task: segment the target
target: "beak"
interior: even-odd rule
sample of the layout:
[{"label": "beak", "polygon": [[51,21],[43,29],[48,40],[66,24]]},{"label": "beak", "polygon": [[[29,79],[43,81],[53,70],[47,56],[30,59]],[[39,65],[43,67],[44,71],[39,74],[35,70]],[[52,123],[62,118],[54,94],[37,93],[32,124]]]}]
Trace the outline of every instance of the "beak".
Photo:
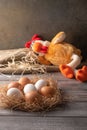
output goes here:
[{"label": "beak", "polygon": [[40,42],[37,42],[33,44],[32,49],[33,51],[37,53],[40,52],[42,45]]}]

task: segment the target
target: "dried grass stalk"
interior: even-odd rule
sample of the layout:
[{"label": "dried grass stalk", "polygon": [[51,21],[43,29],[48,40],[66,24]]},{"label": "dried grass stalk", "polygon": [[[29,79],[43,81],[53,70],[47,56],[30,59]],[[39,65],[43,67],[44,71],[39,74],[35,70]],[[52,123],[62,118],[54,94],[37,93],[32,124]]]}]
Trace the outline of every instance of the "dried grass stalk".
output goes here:
[{"label": "dried grass stalk", "polygon": [[19,60],[23,57],[27,55],[29,53],[30,49],[26,48],[18,48],[20,49],[16,49],[4,50],[0,50],[0,64],[6,64],[7,62],[12,60],[12,57],[15,57],[15,60]]},{"label": "dried grass stalk", "polygon": [[[6,108],[18,110],[27,111],[27,112],[30,111],[46,111],[51,109],[55,106],[62,103],[62,97],[60,89],[58,89],[57,85],[54,81],[50,80],[48,81],[50,86],[50,87],[54,87],[56,91],[54,95],[50,98],[44,97],[45,96],[40,96],[42,97],[40,102],[37,101],[39,100],[36,100],[32,103],[30,103],[26,102],[24,96],[22,99],[18,99],[13,97],[9,97],[6,95],[7,91],[7,86],[1,87],[0,88],[0,108]],[[34,82],[36,81],[31,81]]]},{"label": "dried grass stalk", "polygon": [[3,73],[10,74],[14,74],[29,73],[33,73],[31,72],[35,73],[39,72],[43,72],[45,71],[45,67],[44,65],[40,65],[38,61],[38,57],[29,49],[25,48],[20,48],[22,49],[5,50],[5,53],[2,52],[4,51],[0,51],[0,72]]},{"label": "dried grass stalk", "polygon": [[33,51],[27,48],[21,48],[19,49],[5,50],[3,54],[3,51],[0,51],[0,73],[9,74],[18,74],[33,73],[42,73],[49,72],[58,71],[58,67],[42,65],[38,62],[38,58],[33,52]]}]

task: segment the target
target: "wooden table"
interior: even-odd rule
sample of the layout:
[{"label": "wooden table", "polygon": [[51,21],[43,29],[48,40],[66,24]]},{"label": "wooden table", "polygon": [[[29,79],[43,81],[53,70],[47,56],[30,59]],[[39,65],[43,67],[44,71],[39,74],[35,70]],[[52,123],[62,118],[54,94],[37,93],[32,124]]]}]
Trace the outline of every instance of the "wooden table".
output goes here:
[{"label": "wooden table", "polygon": [[[27,112],[16,111],[6,110],[0,110],[0,130],[87,130],[87,83],[81,83],[77,81],[74,79],[67,79],[63,77],[60,73],[50,73],[48,74],[40,74],[36,76],[41,77],[51,77],[55,79],[58,83],[58,85],[62,90],[64,93],[64,95],[66,102],[58,107],[57,107],[52,110],[48,112]],[[11,81],[12,80],[18,80],[20,76],[20,75],[13,76],[9,75],[0,75],[0,84],[5,84]],[[29,76],[32,78],[33,75],[27,75],[25,76]]]}]

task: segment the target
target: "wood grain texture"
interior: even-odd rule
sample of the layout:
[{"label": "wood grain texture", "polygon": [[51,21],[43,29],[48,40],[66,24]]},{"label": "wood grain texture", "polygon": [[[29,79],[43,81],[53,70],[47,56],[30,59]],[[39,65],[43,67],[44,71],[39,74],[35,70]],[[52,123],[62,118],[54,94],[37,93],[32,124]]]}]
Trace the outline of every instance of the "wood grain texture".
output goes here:
[{"label": "wood grain texture", "polygon": [[67,103],[60,105],[53,109],[49,111],[35,112],[26,112],[9,110],[3,109],[5,110],[0,110],[0,116],[12,116],[12,117],[16,116],[23,117],[21,116],[26,117],[50,117],[50,118],[54,117],[52,118],[57,117],[74,117],[72,118],[77,117],[85,117],[86,119],[87,115],[87,103],[85,102],[70,102],[72,103],[67,102]]},{"label": "wood grain texture", "polygon": [[[87,84],[86,82],[84,83],[79,82],[74,79],[68,79],[64,77],[58,72],[55,73],[40,74],[36,74],[32,75],[33,74],[26,75],[27,77],[32,78],[38,77],[39,78],[52,78],[58,83],[58,87],[63,91],[65,97],[65,101],[61,105],[57,106],[53,109],[49,111],[41,112],[26,112],[9,110],[3,109],[5,110],[0,110],[0,127],[4,130],[43,130],[87,130]],[[8,75],[0,75],[0,86],[2,87],[12,81],[16,81],[22,76],[20,75],[12,75],[14,76]]]},{"label": "wood grain texture", "polygon": [[65,118],[67,117],[63,118],[59,117],[60,118],[54,117],[55,118],[51,117],[42,117],[44,118],[40,117],[20,117],[16,116],[12,117],[8,116],[10,117],[0,117],[0,127],[4,130],[87,130],[86,124],[87,126],[87,119],[85,118]]}]

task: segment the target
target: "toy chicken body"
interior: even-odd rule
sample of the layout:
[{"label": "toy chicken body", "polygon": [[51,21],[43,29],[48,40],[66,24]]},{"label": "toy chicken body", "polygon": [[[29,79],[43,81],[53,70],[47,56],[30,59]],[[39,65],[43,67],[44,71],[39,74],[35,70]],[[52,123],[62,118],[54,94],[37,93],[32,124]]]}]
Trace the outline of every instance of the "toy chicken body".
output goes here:
[{"label": "toy chicken body", "polygon": [[73,54],[76,54],[81,57],[80,53],[81,55],[81,51],[73,46],[73,45],[63,42],[62,43],[58,43],[56,44],[50,43],[47,53],[45,55],[45,59],[46,59],[52,63],[53,65],[57,65],[66,64],[70,63],[72,59],[71,58]]},{"label": "toy chicken body", "polygon": [[52,64],[58,66],[61,72],[64,76],[68,78],[72,78],[74,77],[78,80],[82,82],[85,81],[87,81],[87,66],[83,66],[81,69],[77,70],[76,71],[76,67],[81,63],[81,60],[82,58],[80,49],[76,48],[76,47],[69,43],[64,42],[64,40],[66,36],[64,32],[59,32],[51,41],[50,43],[49,41],[37,40],[33,41],[32,48],[33,51],[38,54],[38,61],[42,64],[48,65]]}]

